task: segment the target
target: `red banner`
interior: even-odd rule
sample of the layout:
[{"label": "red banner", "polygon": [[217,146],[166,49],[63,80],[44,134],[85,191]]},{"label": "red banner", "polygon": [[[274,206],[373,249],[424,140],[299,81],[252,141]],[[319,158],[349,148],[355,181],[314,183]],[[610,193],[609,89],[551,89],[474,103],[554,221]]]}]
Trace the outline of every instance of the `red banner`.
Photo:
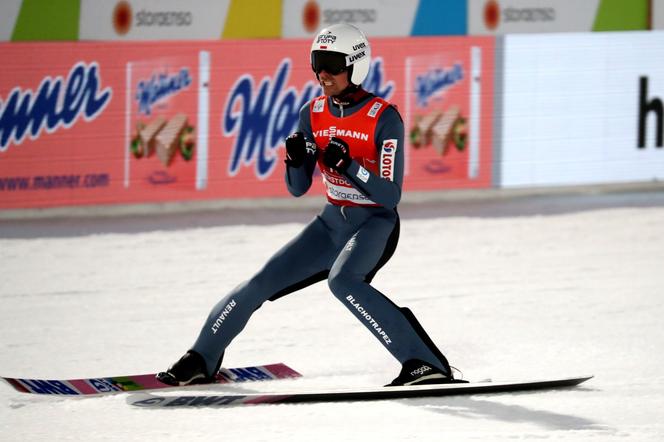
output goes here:
[{"label": "red banner", "polygon": [[[0,43],[0,57],[10,61],[0,78],[0,208],[48,207],[69,205],[287,196],[283,178],[283,139],[296,129],[300,106],[321,93],[308,62],[309,40],[256,40],[173,43]],[[363,86],[398,106],[406,124],[406,167],[405,190],[490,187],[491,183],[494,41],[492,37],[440,37],[432,38],[377,38],[372,40],[373,65]],[[311,192],[322,194],[322,183],[318,180]]]}]

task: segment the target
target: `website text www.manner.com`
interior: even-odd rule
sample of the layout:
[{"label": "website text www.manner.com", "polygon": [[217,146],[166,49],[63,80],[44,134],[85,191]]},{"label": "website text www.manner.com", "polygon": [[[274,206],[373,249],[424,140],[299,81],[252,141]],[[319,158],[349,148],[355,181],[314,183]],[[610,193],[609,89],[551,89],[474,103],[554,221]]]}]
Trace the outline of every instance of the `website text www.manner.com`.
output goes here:
[{"label": "website text www.manner.com", "polygon": [[110,184],[110,175],[107,173],[92,173],[83,175],[48,175],[26,176],[0,177],[0,192],[7,191],[55,190],[60,189],[91,188],[108,187]]}]

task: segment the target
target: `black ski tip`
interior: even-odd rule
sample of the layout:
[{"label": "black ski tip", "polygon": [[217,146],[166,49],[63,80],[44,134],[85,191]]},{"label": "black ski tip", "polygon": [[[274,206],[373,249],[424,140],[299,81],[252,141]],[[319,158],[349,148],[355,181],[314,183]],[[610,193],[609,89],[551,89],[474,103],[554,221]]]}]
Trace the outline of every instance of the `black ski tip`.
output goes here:
[{"label": "black ski tip", "polygon": [[587,381],[594,378],[596,376],[594,375],[585,375],[587,376],[582,376],[578,378],[577,378],[579,382],[578,381],[577,385]]}]

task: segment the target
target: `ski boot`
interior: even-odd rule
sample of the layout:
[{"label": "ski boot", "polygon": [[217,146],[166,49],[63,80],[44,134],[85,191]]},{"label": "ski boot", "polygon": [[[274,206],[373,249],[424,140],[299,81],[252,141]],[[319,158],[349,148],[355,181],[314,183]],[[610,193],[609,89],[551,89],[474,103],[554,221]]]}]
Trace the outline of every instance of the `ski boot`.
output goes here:
[{"label": "ski boot", "polygon": [[206,365],[202,355],[190,350],[176,362],[165,372],[161,372],[156,375],[156,378],[163,383],[174,386],[179,386],[210,383],[215,380],[206,373]]},{"label": "ski boot", "polygon": [[454,379],[450,368],[449,375],[433,365],[418,359],[412,359],[407,361],[403,364],[402,369],[398,377],[394,379],[391,383],[385,386],[404,386],[453,383],[467,383],[467,381]]}]

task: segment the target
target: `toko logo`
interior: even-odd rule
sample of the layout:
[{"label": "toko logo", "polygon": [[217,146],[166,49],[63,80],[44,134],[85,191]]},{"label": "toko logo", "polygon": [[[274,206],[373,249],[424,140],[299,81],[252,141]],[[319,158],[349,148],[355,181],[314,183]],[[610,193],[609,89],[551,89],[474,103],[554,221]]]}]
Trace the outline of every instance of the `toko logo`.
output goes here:
[{"label": "toko logo", "polygon": [[[321,95],[321,87],[312,81],[306,82],[301,92],[287,85],[291,69],[291,60],[287,58],[282,60],[275,73],[274,78],[264,77],[257,87],[254,75],[246,74],[239,77],[229,92],[222,119],[223,135],[227,137],[237,135],[232,148],[228,170],[229,176],[235,176],[242,166],[248,167],[253,165],[256,178],[267,179],[276,167],[278,158],[277,151],[283,144],[283,140],[295,130],[298,124],[300,108],[314,97]],[[395,84],[391,81],[383,82],[384,77],[381,58],[377,58],[373,62],[367,78],[363,84],[366,90],[384,99],[389,99],[393,92]]]},{"label": "toko logo", "polygon": [[0,98],[0,152],[6,150],[10,143],[20,145],[28,134],[32,140],[39,138],[42,131],[51,134],[62,128],[69,129],[82,116],[86,122],[90,122],[100,115],[112,98],[112,91],[110,87],[100,90],[99,65],[95,62],[88,64],[79,61],[72,67],[66,80],[59,76],[54,78],[47,76],[41,82],[37,91],[15,87],[6,99]]}]

